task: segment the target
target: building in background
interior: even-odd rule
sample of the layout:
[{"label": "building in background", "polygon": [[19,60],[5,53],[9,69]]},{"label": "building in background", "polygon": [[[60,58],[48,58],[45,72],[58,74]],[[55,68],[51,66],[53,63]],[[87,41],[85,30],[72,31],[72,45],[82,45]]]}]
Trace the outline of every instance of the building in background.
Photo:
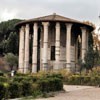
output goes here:
[{"label": "building in background", "polygon": [[70,71],[75,71],[75,69],[77,65],[78,60],[81,59],[82,59],[84,63],[84,59],[85,53],[88,48],[88,34],[92,32],[90,31],[93,31],[93,27],[89,25],[79,21],[61,16],[54,13],[54,14],[37,18],[32,19],[23,21],[17,24],[16,27],[19,31],[19,66],[18,68],[19,72],[26,73],[27,73],[30,69],[32,73],[35,73],[40,70],[46,71],[47,70],[56,70],[65,68],[66,69]]}]

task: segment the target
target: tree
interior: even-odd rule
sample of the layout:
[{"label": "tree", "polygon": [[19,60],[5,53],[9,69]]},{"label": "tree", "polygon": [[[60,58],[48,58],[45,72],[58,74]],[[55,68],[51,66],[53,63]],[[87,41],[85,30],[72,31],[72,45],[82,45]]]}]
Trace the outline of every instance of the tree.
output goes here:
[{"label": "tree", "polygon": [[16,29],[15,28],[15,24],[21,21],[22,20],[16,19],[11,20],[5,21],[0,23],[0,53],[1,55],[11,52],[15,54],[18,54],[18,33]]},{"label": "tree", "polygon": [[11,69],[12,71],[13,69],[13,67],[18,65],[18,57],[12,53],[7,53],[4,57],[4,58],[6,62],[9,66]]},{"label": "tree", "polygon": [[88,73],[88,70],[92,70],[93,67],[98,65],[99,63],[99,61],[100,57],[99,52],[96,46],[94,46],[93,35],[93,33],[91,33],[89,34],[88,45],[88,50],[87,50],[84,58],[84,62],[80,59],[78,63],[80,67],[80,74],[81,72],[84,68],[87,70]]},{"label": "tree", "polygon": [[7,52],[12,52],[14,54],[18,53],[18,34],[17,36],[16,32],[11,32],[7,40],[7,44],[6,49]]}]

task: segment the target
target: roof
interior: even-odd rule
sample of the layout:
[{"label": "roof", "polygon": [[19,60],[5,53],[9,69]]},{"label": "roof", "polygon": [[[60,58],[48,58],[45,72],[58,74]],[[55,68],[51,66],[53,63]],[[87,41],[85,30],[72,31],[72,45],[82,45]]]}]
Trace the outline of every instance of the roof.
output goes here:
[{"label": "roof", "polygon": [[85,24],[82,22],[69,18],[63,16],[57,15],[55,12],[54,14],[46,16],[35,18],[27,20],[22,21],[16,24],[16,26],[19,26],[23,24],[35,22],[44,22],[42,21],[47,22],[45,21],[54,22],[58,22],[56,21],[61,22],[75,23],[87,26],[92,28],[93,30],[93,27],[89,25]]}]

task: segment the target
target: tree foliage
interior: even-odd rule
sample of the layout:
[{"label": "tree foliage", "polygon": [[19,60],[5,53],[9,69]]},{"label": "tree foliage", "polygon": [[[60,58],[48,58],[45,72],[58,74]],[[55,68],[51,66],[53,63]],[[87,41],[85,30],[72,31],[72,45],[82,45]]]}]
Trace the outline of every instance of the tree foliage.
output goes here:
[{"label": "tree foliage", "polygon": [[18,65],[18,57],[12,53],[7,53],[4,57],[5,60],[8,65],[9,65],[12,71],[13,67]]},{"label": "tree foliage", "polygon": [[0,53],[1,55],[11,52],[15,54],[18,54],[18,33],[16,29],[15,28],[15,24],[19,22],[20,21],[22,21],[18,19],[15,19],[6,21],[0,23]]},{"label": "tree foliage", "polygon": [[92,70],[93,67],[98,65],[98,62],[100,58],[99,52],[96,46],[95,48],[94,46],[93,43],[94,45],[93,40],[93,35],[91,34],[89,34],[88,47],[88,49],[85,55],[85,59],[84,57],[85,62],[83,63],[85,63],[84,67],[88,70]]}]

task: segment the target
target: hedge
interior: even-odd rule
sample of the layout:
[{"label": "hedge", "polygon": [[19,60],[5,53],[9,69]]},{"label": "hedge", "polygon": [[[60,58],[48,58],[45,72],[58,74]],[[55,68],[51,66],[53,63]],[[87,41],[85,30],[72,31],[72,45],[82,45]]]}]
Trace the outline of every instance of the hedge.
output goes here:
[{"label": "hedge", "polygon": [[63,83],[61,77],[61,75],[55,75],[57,74],[53,75],[55,74],[51,75],[45,74],[45,76],[41,76],[41,77],[37,75],[27,75],[29,76],[24,75],[20,76],[22,75],[18,75],[11,78],[10,77],[8,81],[7,78],[3,77],[0,77],[0,91],[1,89],[0,94],[0,100],[2,100],[4,97],[4,99],[15,98],[26,96],[35,96],[41,94],[39,93],[44,93],[54,91],[59,91],[63,89]]},{"label": "hedge", "polygon": [[89,76],[85,76],[77,75],[73,75],[68,77],[63,80],[65,84],[74,85],[85,85],[96,86],[100,86],[100,76],[93,76],[95,77],[91,76],[93,77]]},{"label": "hedge", "polygon": [[9,88],[8,91],[9,89],[9,94],[10,98],[17,98],[21,96],[22,92],[22,88],[20,83],[16,82],[13,82],[9,84]]},{"label": "hedge", "polygon": [[0,100],[2,100],[4,97],[4,100],[8,98],[9,97],[9,93],[8,88],[9,87],[8,83],[0,83]]},{"label": "hedge", "polygon": [[32,82],[24,80],[23,82],[22,80],[22,95],[24,96],[28,96],[32,95],[33,90],[32,86]]},{"label": "hedge", "polygon": [[7,82],[8,80],[6,77],[2,76],[0,76],[0,82]]}]

